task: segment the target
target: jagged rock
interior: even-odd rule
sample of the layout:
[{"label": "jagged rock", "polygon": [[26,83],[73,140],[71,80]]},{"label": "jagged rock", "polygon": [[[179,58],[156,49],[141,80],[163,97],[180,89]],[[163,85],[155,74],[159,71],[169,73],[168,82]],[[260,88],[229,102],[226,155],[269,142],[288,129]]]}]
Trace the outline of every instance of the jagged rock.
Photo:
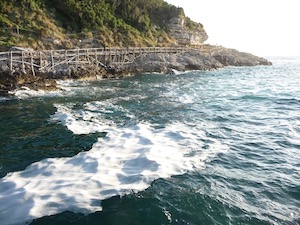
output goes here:
[{"label": "jagged rock", "polygon": [[219,46],[206,45],[208,46],[205,47],[209,51],[211,56],[220,62],[225,66],[247,66],[268,65],[272,65],[272,63],[265,59],[261,57],[258,57],[252,54],[243,52],[240,52],[234,49],[230,49]]},{"label": "jagged rock", "polygon": [[194,30],[189,29],[186,25],[186,18],[184,17],[175,17],[170,20],[168,26],[169,34],[176,42],[176,44],[183,45],[190,45],[194,46],[201,45],[208,39],[208,36],[202,26],[201,27],[199,23],[198,29]]},{"label": "jagged rock", "polygon": [[139,72],[158,72],[167,73],[173,69],[180,71],[193,70],[210,70],[220,68],[224,65],[212,57],[209,57],[208,55],[196,50],[191,50],[191,51],[180,53],[182,54],[163,54],[165,53],[158,54],[149,54],[135,61],[135,68],[140,68]]},{"label": "jagged rock", "polygon": [[135,66],[134,68],[140,68],[132,73],[157,72],[167,73],[173,69],[180,71],[193,70],[212,70],[224,67],[225,66],[246,66],[267,65],[271,65],[272,63],[265,59],[248,53],[240,52],[234,49],[228,49],[226,48],[206,45],[198,50],[191,50],[178,54],[148,54],[143,57],[138,59],[134,62]]}]

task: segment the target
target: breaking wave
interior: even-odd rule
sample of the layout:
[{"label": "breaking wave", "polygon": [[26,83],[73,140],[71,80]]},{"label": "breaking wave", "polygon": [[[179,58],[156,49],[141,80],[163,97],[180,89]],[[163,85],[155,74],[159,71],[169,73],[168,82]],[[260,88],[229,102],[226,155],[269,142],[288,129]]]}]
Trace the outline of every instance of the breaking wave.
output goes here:
[{"label": "breaking wave", "polygon": [[76,109],[75,104],[56,105],[57,111],[51,118],[51,122],[58,122],[63,124],[75,134],[87,135],[91,133],[106,133],[105,137],[100,137],[89,151],[80,153],[73,157],[63,158],[50,158],[31,164],[23,171],[10,173],[0,181],[0,224],[12,225],[28,223],[34,219],[67,211],[80,212],[86,214],[101,210],[101,201],[117,195],[121,196],[147,189],[154,180],[160,178],[167,178],[171,176],[185,173],[189,171],[201,170],[205,165],[205,161],[221,152],[227,151],[228,147],[217,140],[206,136],[201,128],[182,123],[173,123],[159,128],[147,123],[128,124],[120,127],[111,120],[106,119],[104,115],[117,111],[119,118],[121,113],[128,117],[132,116],[121,108],[114,108],[110,111],[107,109],[115,106],[111,105],[104,105],[100,102],[92,102],[84,105],[81,109]]}]

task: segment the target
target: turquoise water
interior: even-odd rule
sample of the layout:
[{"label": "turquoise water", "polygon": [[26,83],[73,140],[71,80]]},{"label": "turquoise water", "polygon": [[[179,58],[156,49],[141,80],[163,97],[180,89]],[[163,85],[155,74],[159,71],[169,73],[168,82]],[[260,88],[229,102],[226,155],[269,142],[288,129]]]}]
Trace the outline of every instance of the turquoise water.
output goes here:
[{"label": "turquoise water", "polygon": [[215,71],[206,72],[194,71],[176,75],[147,74],[116,80],[107,80],[88,82],[60,82],[64,92],[40,93],[29,91],[19,92],[17,98],[0,100],[0,225],[27,224],[149,224],[237,224],[300,225],[300,58],[270,58],[274,65],[267,67],[230,67]]}]

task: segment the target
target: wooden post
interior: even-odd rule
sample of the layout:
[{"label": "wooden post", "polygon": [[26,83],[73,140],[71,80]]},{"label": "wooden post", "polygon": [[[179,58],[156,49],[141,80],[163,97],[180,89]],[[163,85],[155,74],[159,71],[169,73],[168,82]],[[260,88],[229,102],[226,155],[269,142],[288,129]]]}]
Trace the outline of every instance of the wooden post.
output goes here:
[{"label": "wooden post", "polygon": [[12,72],[13,68],[13,55],[11,50],[10,52],[10,69]]},{"label": "wooden post", "polygon": [[[114,63],[115,61],[116,51],[114,48],[113,51],[110,53],[112,53],[111,56],[111,62]],[[114,53],[114,54],[113,55],[113,53]]]},{"label": "wooden post", "polygon": [[98,62],[97,53],[97,48],[95,51],[95,60],[96,66],[98,66]]},{"label": "wooden post", "polygon": [[123,55],[122,64],[124,64],[126,59],[127,53],[128,55],[127,49],[126,49]]},{"label": "wooden post", "polygon": [[114,62],[118,63],[116,62],[118,62],[119,54],[119,50],[117,49],[115,49],[115,53]]},{"label": "wooden post", "polygon": [[53,69],[54,69],[54,62],[53,51],[51,50],[50,52],[51,56],[51,60]]},{"label": "wooden post", "polygon": [[43,65],[41,64],[43,64],[42,55],[41,51],[39,51],[40,61],[40,67],[41,69]]},{"label": "wooden post", "polygon": [[23,73],[27,72],[25,70],[24,57],[24,51],[22,51],[22,69]]},{"label": "wooden post", "polygon": [[107,50],[109,51],[109,60],[108,58],[110,64],[111,62],[111,49]]},{"label": "wooden post", "polygon": [[126,52],[126,49],[124,52],[124,48],[122,48],[120,60],[121,64],[123,65],[124,60]]},{"label": "wooden post", "polygon": [[31,65],[32,75],[35,76],[35,73],[33,61],[33,53],[32,52],[30,53],[31,59]]},{"label": "wooden post", "polygon": [[89,66],[91,64],[89,56],[89,51],[90,50],[86,49],[86,55]]},{"label": "wooden post", "polygon": [[65,64],[67,64],[67,50],[65,50],[64,55],[65,60]]}]

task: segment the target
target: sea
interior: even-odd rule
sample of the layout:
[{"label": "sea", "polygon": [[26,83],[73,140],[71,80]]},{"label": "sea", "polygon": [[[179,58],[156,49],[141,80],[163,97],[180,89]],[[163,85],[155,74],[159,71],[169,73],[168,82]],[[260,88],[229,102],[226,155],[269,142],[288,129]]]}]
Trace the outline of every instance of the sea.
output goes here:
[{"label": "sea", "polygon": [[15,97],[0,99],[0,225],[165,225],[169,224],[192,225],[300,225],[300,57],[270,57],[273,66],[237,67],[228,67],[213,71],[191,71],[172,74],[144,74],[117,79],[90,81],[59,81],[60,91],[46,92],[24,89],[15,93]]}]

